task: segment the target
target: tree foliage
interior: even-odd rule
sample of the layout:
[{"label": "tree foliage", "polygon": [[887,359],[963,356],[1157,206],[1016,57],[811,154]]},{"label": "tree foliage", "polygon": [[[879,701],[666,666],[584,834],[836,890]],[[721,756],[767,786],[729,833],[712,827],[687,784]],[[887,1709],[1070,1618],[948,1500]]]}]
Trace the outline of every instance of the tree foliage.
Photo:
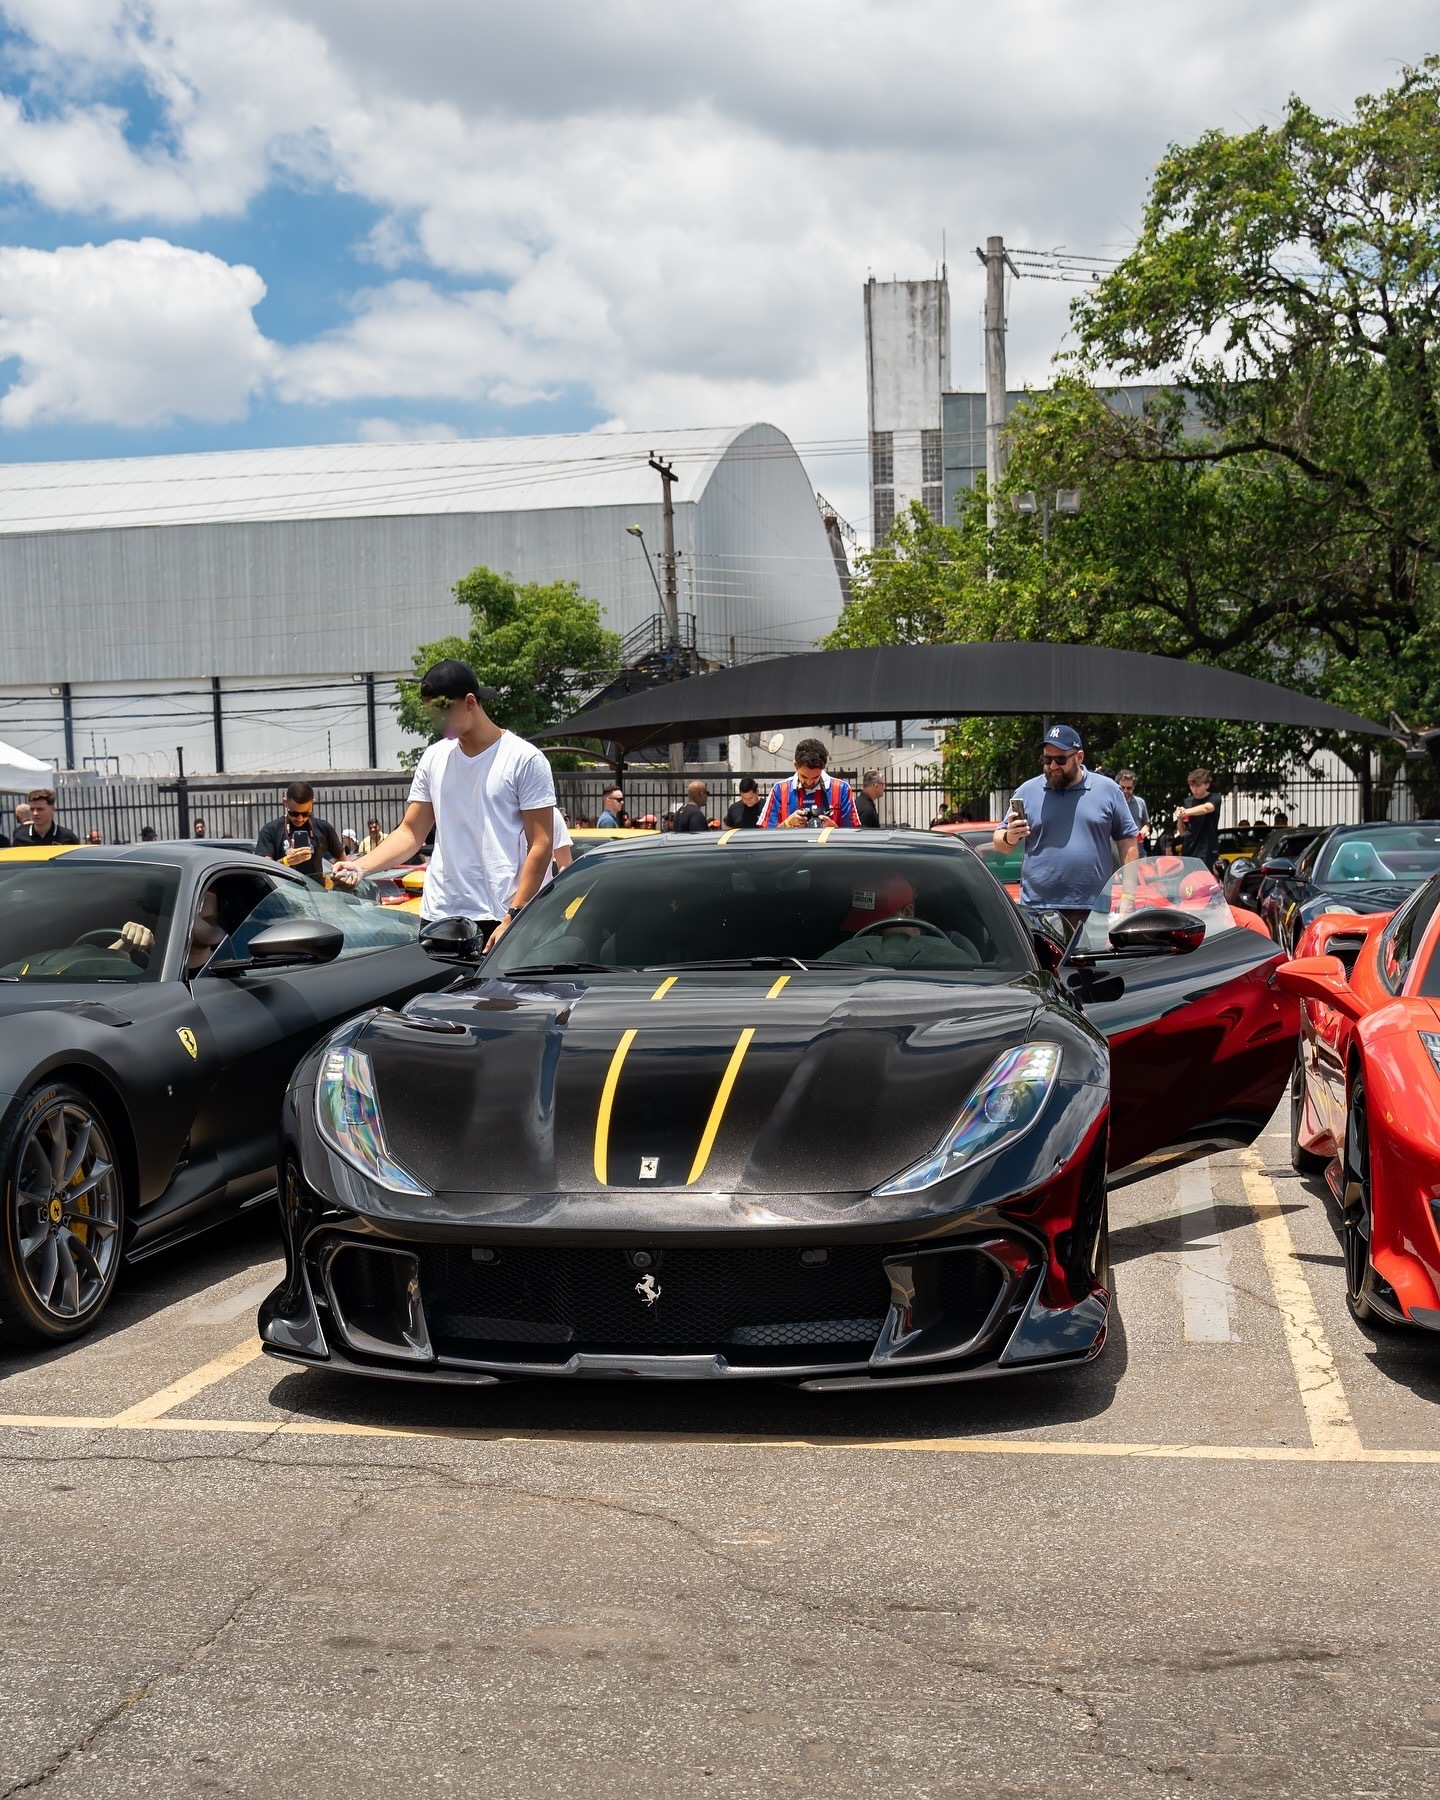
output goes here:
[{"label": "tree foliage", "polygon": [[[1440,59],[1430,58],[1380,97],[1360,97],[1349,119],[1324,118],[1294,98],[1278,123],[1235,135],[1214,130],[1167,153],[1154,174],[1140,238],[1131,254],[1072,310],[1077,344],[1063,377],[1016,414],[996,531],[985,533],[981,497],[970,496],[954,532],[908,516],[862,564],[856,597],[832,642],[922,641],[1006,636],[1118,645],[1202,660],[1299,687],[1383,722],[1393,710],[1413,726],[1440,720],[1440,399],[1436,389],[1440,280]],[[1160,759],[1172,781],[1186,758],[1262,770],[1308,743],[1295,733],[1119,720],[1099,729],[1113,760]],[[950,760],[958,781],[998,775],[1015,728],[974,723],[956,732]],[[1080,516],[1052,521],[1048,541],[1006,504],[1013,492],[1082,488]],[[1105,371],[1170,385],[1140,409],[1096,389]],[[1356,767],[1373,745],[1340,741],[1334,746]],[[1399,751],[1385,753],[1387,778],[1399,767]]]},{"label": "tree foliage", "polygon": [[419,676],[436,661],[454,657],[471,665],[481,685],[496,688],[498,696],[489,708],[496,721],[527,738],[573,712],[582,699],[619,665],[620,637],[600,624],[601,605],[585,597],[575,582],[521,583],[481,565],[457,582],[453,590],[456,601],[470,613],[469,633],[420,646],[413,657],[416,680],[401,682],[397,713],[403,729],[428,741],[433,738],[432,724],[419,699]]}]

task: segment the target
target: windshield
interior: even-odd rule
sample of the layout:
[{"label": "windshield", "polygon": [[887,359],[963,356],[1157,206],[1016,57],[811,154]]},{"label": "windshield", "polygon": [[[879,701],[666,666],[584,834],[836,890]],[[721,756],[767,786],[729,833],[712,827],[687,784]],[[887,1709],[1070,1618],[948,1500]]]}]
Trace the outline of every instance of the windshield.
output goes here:
[{"label": "windshield", "polygon": [[1013,906],[975,860],[958,847],[920,852],[852,842],[790,842],[744,833],[727,848],[616,851],[576,864],[527,908],[487,962],[487,971],[501,974],[528,967],[583,963],[605,969],[789,958],[804,964],[871,964],[891,968],[971,970],[982,976],[1008,977],[1034,968],[1027,935]]},{"label": "windshield", "polygon": [[1171,907],[1203,920],[1207,937],[1238,928],[1216,877],[1198,859],[1169,855],[1140,859],[1117,870],[1072,944],[1072,950],[1094,953],[1107,949],[1110,929],[1121,917],[1145,907]]},{"label": "windshield", "polygon": [[1331,840],[1321,851],[1313,878],[1317,885],[1330,886],[1387,884],[1392,885],[1418,886],[1440,869],[1440,826],[1428,824],[1375,824],[1358,833],[1347,833]]},{"label": "windshield", "polygon": [[49,862],[0,865],[0,980],[132,983],[158,979],[175,907],[180,874],[173,868],[137,862],[97,864],[62,857]]}]

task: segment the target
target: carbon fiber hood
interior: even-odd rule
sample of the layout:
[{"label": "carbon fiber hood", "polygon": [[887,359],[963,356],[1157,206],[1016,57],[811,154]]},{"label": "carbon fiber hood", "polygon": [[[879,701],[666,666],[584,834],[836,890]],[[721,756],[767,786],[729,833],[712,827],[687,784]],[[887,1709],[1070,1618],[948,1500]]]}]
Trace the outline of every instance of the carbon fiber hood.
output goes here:
[{"label": "carbon fiber hood", "polygon": [[371,1058],[389,1146],[402,1165],[438,1192],[547,1193],[694,1187],[724,1193],[865,1192],[931,1149],[996,1055],[1026,1038],[1042,1000],[1035,977],[1000,983],[918,980],[861,968],[779,977],[773,972],[617,975],[595,981],[501,982],[413,1001],[403,1016],[381,1015],[360,1041]]}]

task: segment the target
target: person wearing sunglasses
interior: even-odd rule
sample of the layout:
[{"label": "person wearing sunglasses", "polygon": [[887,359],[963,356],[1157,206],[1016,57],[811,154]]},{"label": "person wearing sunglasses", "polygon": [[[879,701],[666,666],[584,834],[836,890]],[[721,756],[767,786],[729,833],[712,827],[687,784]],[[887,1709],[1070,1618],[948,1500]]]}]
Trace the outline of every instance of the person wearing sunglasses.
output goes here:
[{"label": "person wearing sunglasses", "polygon": [[314,789],[308,782],[296,780],[286,790],[283,817],[269,821],[261,829],[255,846],[259,855],[294,868],[321,886],[324,882],[324,856],[337,861],[344,854],[339,834],[329,821],[314,816]]},{"label": "person wearing sunglasses", "polygon": [[993,833],[996,850],[1012,850],[1019,842],[1025,845],[1021,874],[1021,904],[1037,910],[1061,912],[1074,930],[1082,924],[1114,874],[1114,845],[1122,865],[1137,859],[1137,827],[1118,783],[1085,767],[1083,740],[1072,726],[1057,723],[1045,732],[1041,754],[1042,772],[1016,789],[1005,823]]},{"label": "person wearing sunglasses", "polygon": [[425,750],[416,768],[404,818],[377,849],[345,860],[331,873],[335,886],[353,887],[363,875],[410,860],[434,828],[436,849],[428,868],[420,907],[424,921],[461,917],[474,920],[488,948],[550,877],[554,840],[555,791],[550,766],[541,751],[493,721],[484,708],[495,692],[481,687],[468,664],[449,658],[427,670],[420,680],[420,698],[435,727],[443,734]]}]

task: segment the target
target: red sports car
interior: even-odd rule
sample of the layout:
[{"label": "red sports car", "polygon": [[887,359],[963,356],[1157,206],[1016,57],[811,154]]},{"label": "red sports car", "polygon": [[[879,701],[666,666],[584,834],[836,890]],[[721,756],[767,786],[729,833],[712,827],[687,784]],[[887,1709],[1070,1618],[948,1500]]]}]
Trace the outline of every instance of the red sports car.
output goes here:
[{"label": "red sports car", "polygon": [[1324,1173],[1342,1214],[1348,1303],[1357,1320],[1409,1324],[1440,1331],[1440,876],[1435,876],[1391,914],[1323,914],[1307,927],[1297,946],[1298,956],[1277,970],[1277,984],[1302,999],[1300,1055],[1292,1085],[1292,1162],[1302,1172]]}]

